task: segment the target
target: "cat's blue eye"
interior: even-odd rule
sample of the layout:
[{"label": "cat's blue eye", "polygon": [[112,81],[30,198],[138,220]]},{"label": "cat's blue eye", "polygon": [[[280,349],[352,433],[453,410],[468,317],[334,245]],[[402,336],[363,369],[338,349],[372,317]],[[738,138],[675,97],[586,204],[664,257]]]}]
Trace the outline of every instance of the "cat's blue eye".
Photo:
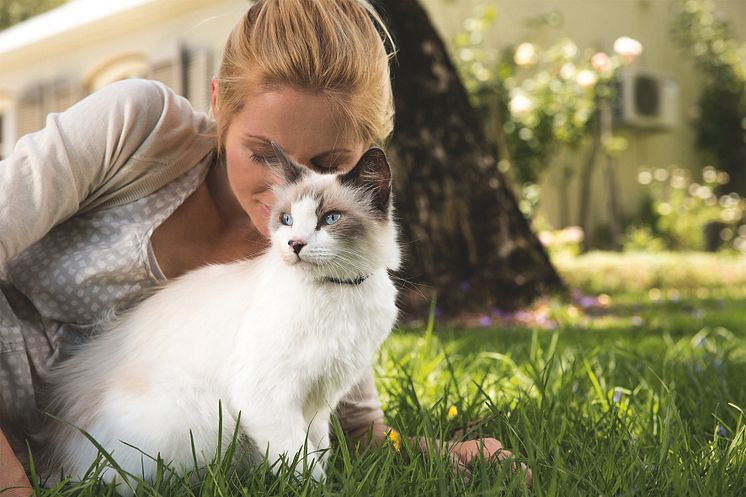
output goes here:
[{"label": "cat's blue eye", "polygon": [[338,222],[341,217],[341,213],[335,212],[334,212],[327,214],[324,218],[324,223],[327,225],[332,225]]},{"label": "cat's blue eye", "polygon": [[293,222],[293,219],[291,215],[286,213],[284,213],[280,216],[280,220],[282,224],[288,226],[292,226]]}]

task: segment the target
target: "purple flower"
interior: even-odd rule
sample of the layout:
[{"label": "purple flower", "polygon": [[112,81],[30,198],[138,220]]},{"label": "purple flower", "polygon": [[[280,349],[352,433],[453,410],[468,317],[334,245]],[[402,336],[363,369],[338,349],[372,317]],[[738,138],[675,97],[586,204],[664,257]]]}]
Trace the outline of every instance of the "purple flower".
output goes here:
[{"label": "purple flower", "polygon": [[480,316],[478,323],[480,326],[485,327],[490,326],[492,323],[492,318],[488,316]]},{"label": "purple flower", "polygon": [[527,312],[522,310],[518,310],[514,315],[514,316],[516,320],[521,322],[525,322],[529,321],[531,317],[530,313]]},{"label": "purple flower", "polygon": [[723,437],[727,437],[728,433],[727,429],[722,425],[719,425],[718,430],[720,436]]},{"label": "purple flower", "polygon": [[584,296],[578,300],[578,304],[581,308],[586,309],[593,307],[596,305],[596,299],[593,297],[588,296]]},{"label": "purple flower", "polygon": [[616,404],[617,403],[619,403],[622,397],[622,393],[621,389],[617,389],[619,388],[615,389],[612,399],[612,402]]},{"label": "purple flower", "polygon": [[510,314],[501,310],[502,309],[496,308],[492,308],[490,312],[492,316],[498,319],[504,319],[510,316]]},{"label": "purple flower", "polygon": [[459,288],[462,292],[466,292],[470,290],[471,286],[470,282],[466,280],[464,280],[459,283]]}]

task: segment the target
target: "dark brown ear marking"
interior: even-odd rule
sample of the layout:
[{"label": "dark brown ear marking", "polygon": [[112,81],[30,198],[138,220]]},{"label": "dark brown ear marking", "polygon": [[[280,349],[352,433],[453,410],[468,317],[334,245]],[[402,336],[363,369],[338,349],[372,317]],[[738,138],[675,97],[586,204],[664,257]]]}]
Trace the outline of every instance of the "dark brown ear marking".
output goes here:
[{"label": "dark brown ear marking", "polygon": [[376,147],[368,150],[361,158],[352,170],[345,174],[337,177],[341,184],[354,186],[363,189],[372,195],[373,207],[384,214],[388,212],[390,202],[391,190],[391,170],[383,150]]},{"label": "dark brown ear marking", "polygon": [[277,167],[279,171],[285,179],[287,183],[296,183],[301,179],[304,173],[303,168],[294,162],[284,151],[280,146],[273,142],[271,142],[272,147],[275,154],[275,159],[268,164],[271,167]]}]

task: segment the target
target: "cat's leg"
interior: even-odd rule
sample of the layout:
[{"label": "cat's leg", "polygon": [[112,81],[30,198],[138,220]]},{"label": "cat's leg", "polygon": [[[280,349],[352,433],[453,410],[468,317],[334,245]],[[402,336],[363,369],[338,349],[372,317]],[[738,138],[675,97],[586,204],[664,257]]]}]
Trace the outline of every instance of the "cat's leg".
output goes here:
[{"label": "cat's leg", "polygon": [[[300,454],[302,464],[305,455],[305,462],[312,467],[311,472],[314,479],[321,482],[325,477],[325,473],[321,463],[316,445],[307,433],[306,422],[300,409],[286,406],[277,406],[273,409],[266,405],[260,412],[253,412],[241,417],[242,430],[253,440],[261,454],[266,453],[270,464],[274,464],[284,458],[291,464],[296,454]],[[303,467],[294,467],[295,472],[299,474],[303,472]],[[279,470],[279,466],[275,466],[275,471]],[[305,446],[306,454],[302,454]]]},{"label": "cat's leg", "polygon": [[313,417],[309,426],[309,440],[313,441],[319,452],[317,457],[325,469],[330,453],[330,439],[329,430],[330,414],[331,410],[328,408],[322,408]]}]

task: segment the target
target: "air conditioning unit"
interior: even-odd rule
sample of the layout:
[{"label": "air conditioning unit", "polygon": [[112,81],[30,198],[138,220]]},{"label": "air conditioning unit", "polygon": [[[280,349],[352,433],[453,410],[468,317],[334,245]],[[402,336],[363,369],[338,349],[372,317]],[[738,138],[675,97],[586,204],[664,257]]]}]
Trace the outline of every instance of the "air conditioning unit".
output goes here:
[{"label": "air conditioning unit", "polygon": [[619,125],[654,130],[664,130],[672,128],[679,124],[679,93],[678,84],[671,78],[645,69],[634,67],[623,67],[619,72],[616,85],[617,93],[614,108],[615,123]]}]

